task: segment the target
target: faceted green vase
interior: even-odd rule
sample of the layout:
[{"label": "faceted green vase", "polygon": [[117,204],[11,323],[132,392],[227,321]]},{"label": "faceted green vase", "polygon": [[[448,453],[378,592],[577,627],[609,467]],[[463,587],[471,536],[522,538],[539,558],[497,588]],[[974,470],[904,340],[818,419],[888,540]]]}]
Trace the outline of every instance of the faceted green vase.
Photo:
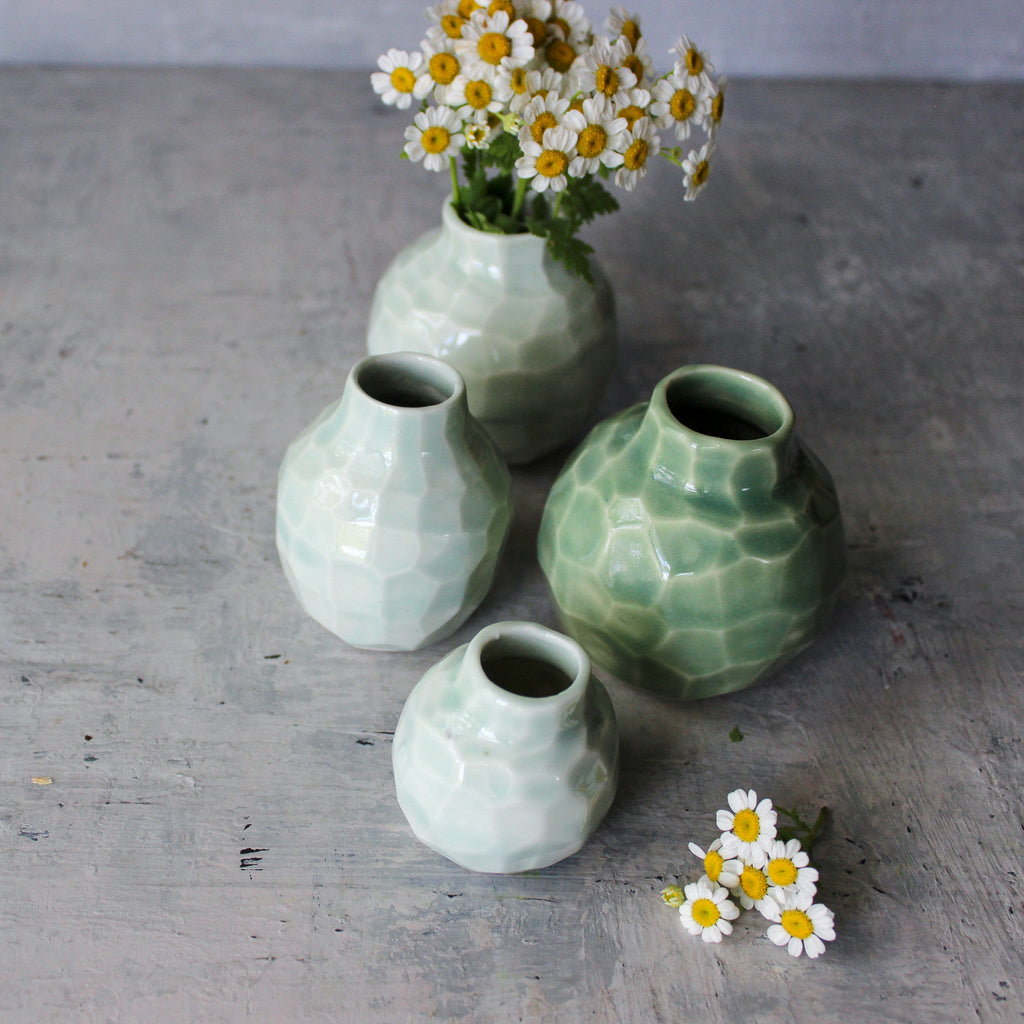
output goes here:
[{"label": "faceted green vase", "polygon": [[805,648],[824,627],[845,567],[844,535],[835,487],[827,470],[796,436],[792,408],[776,388],[760,378],[728,368],[700,365],[681,368],[658,383],[649,404],[630,408],[597,425],[568,462],[549,495],[540,528],[539,558],[564,628],[587,650],[594,662],[625,681],[667,698],[682,700],[715,696],[751,685]]}]

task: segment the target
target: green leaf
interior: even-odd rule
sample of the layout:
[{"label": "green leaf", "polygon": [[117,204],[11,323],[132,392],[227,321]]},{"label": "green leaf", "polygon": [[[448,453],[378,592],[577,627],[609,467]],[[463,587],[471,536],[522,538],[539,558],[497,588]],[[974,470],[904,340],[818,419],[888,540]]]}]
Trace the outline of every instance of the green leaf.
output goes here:
[{"label": "green leaf", "polygon": [[735,742],[741,742],[744,738],[744,734],[740,730],[738,726],[734,726],[732,730],[730,731],[729,736],[730,741]]}]

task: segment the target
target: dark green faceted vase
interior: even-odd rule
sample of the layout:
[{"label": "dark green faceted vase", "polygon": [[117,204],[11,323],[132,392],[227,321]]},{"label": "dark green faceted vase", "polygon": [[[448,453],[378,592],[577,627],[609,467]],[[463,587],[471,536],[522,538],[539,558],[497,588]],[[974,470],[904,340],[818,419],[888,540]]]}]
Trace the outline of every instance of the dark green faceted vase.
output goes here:
[{"label": "dark green faceted vase", "polygon": [[752,684],[804,649],[824,627],[845,568],[844,534],[835,487],[826,468],[795,435],[793,410],[779,391],[765,380],[733,369],[698,364],[679,369],[658,383],[648,404],[627,409],[596,426],[564,467],[548,498],[540,527],[539,558],[563,626],[602,668],[629,683],[670,699],[686,700],[728,693]]}]

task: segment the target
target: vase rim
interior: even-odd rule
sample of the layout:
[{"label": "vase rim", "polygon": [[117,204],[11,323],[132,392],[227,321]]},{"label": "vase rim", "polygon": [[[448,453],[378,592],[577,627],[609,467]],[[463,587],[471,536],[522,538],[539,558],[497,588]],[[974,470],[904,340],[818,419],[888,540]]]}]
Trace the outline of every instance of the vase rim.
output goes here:
[{"label": "vase rim", "polygon": [[516,234],[508,234],[501,232],[491,232],[483,231],[465,222],[459,215],[453,205],[453,198],[450,193],[445,200],[442,211],[442,218],[446,226],[451,229],[466,233],[468,237],[479,239],[486,239],[497,244],[518,245],[530,244],[542,246],[546,244],[545,239],[527,230]]},{"label": "vase rim", "polygon": [[[749,372],[714,364],[693,364],[678,368],[658,382],[652,394],[651,405],[659,408],[672,423],[699,443],[723,447],[736,446],[742,450],[780,443],[794,430],[795,414],[787,399],[775,385],[763,378]],[[731,420],[750,431],[729,432],[706,429],[713,418]],[[691,407],[712,414],[712,419],[704,416],[704,422],[684,416],[680,408],[686,399]]]},{"label": "vase rim", "polygon": [[366,355],[353,366],[350,377],[354,387],[367,399],[377,405],[403,415],[427,414],[448,409],[465,399],[465,382],[460,372],[448,362],[429,354],[407,351]]},{"label": "vase rim", "polygon": [[[494,623],[481,629],[467,646],[466,658],[475,666],[481,669],[481,676],[491,695],[507,705],[523,710],[552,708],[574,703],[581,698],[591,676],[592,666],[589,656],[575,640],[550,628],[534,622],[513,620]],[[559,670],[570,680],[568,685],[554,693],[543,696],[526,695],[507,688],[492,680],[485,667],[488,653],[534,660]]]}]

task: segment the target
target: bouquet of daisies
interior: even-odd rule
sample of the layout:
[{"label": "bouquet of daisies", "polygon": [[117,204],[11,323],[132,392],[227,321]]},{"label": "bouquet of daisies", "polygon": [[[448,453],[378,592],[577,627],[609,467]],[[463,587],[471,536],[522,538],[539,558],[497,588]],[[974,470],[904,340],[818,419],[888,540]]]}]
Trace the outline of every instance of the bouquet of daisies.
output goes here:
[{"label": "bouquet of daisies", "polygon": [[[402,109],[419,106],[407,130],[404,155],[434,171],[451,173],[453,205],[463,221],[480,230],[510,234],[528,231],[545,238],[553,255],[579,274],[589,278],[589,246],[578,237],[579,229],[596,215],[617,210],[618,204],[603,182],[631,191],[647,173],[651,159],[661,154],[681,169],[686,200],[694,200],[707,183],[715,136],[723,111],[724,79],[715,80],[707,56],[684,35],[670,52],[676,57],[672,70],[656,78],[638,17],[617,6],[610,13],[603,36],[595,34],[581,4],[575,0],[445,0],[426,9],[430,25],[418,52],[391,49],[380,57],[371,83],[384,102]],[[663,146],[661,134],[671,132],[673,146]]]}]

